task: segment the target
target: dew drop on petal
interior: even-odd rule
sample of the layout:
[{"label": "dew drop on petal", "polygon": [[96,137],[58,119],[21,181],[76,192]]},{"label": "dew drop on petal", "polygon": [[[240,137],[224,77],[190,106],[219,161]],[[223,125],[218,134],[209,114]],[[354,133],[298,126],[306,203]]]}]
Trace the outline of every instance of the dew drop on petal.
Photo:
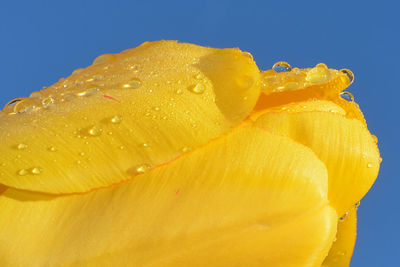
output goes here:
[{"label": "dew drop on petal", "polygon": [[344,74],[348,77],[350,85],[352,82],[353,84],[354,79],[354,75],[352,71],[348,69],[341,69],[340,72]]},{"label": "dew drop on petal", "polygon": [[94,66],[103,64],[112,62],[116,57],[115,55],[109,54],[104,54],[99,56],[93,61],[92,65],[94,65]]},{"label": "dew drop on petal", "polygon": [[324,63],[325,67],[317,66],[313,68],[308,71],[305,79],[309,82],[314,84],[317,83],[321,83],[327,81],[329,78],[330,80],[330,74],[328,69],[327,69],[325,64]]},{"label": "dew drop on petal", "polygon": [[96,125],[93,126],[88,129],[88,134],[91,136],[99,136],[101,135],[103,130],[100,126]]},{"label": "dew drop on petal", "polygon": [[149,148],[151,146],[147,143],[142,143],[141,146],[147,148]]},{"label": "dew drop on petal", "polygon": [[58,151],[58,148],[53,146],[52,146],[48,148],[49,151],[54,152]]},{"label": "dew drop on petal", "polygon": [[116,124],[118,124],[122,122],[122,116],[117,115],[115,116],[110,119],[111,123]]},{"label": "dew drop on petal", "polygon": [[253,57],[251,53],[247,52],[243,52],[242,55],[252,60],[253,60]]},{"label": "dew drop on petal", "polygon": [[31,93],[29,97],[30,98],[35,99],[43,97],[42,96],[42,95],[39,91],[35,91]]},{"label": "dew drop on petal", "polygon": [[132,79],[126,83],[121,86],[124,88],[132,89],[136,89],[138,88],[142,85],[142,81],[141,80],[137,78],[134,78]]},{"label": "dew drop on petal", "polygon": [[146,172],[150,170],[151,168],[151,166],[150,165],[145,163],[135,167],[134,170],[133,174],[141,174]]},{"label": "dew drop on petal", "polygon": [[349,212],[346,211],[343,215],[343,217],[342,215],[339,219],[339,221],[344,221],[349,213]]},{"label": "dew drop on petal", "polygon": [[52,97],[46,97],[48,98],[44,98],[42,101],[42,106],[45,108],[49,108],[55,101]]},{"label": "dew drop on petal", "polygon": [[327,65],[323,63],[319,63],[315,66],[317,67],[324,68],[324,69],[328,69]]},{"label": "dew drop on petal", "polygon": [[290,64],[284,61],[278,61],[280,62],[276,62],[272,67],[272,69],[276,71],[277,72],[288,72],[292,70],[292,68]]},{"label": "dew drop on petal", "polygon": [[18,151],[19,150],[23,150],[29,147],[27,146],[29,145],[27,145],[23,143],[19,143],[17,146]]},{"label": "dew drop on petal", "polygon": [[189,91],[190,91],[196,94],[202,94],[205,90],[206,88],[204,84],[202,83],[197,83],[196,85],[188,87]]},{"label": "dew drop on petal", "polygon": [[37,175],[41,174],[42,172],[42,168],[40,167],[33,167],[30,171],[32,174]]},{"label": "dew drop on petal", "polygon": [[14,106],[14,113],[24,113],[34,108],[35,106],[34,102],[28,98],[25,98],[20,101],[16,102]]},{"label": "dew drop on petal", "polygon": [[25,169],[21,169],[16,173],[21,176],[25,176],[25,175],[29,174],[29,171]]},{"label": "dew drop on petal", "polygon": [[354,102],[354,97],[350,92],[344,91],[342,92],[340,92],[340,96],[344,99],[348,101]]},{"label": "dew drop on petal", "polygon": [[100,88],[96,87],[92,87],[88,88],[83,91],[77,93],[76,95],[80,97],[84,96],[89,97],[87,96],[91,96],[99,92],[100,90]]}]

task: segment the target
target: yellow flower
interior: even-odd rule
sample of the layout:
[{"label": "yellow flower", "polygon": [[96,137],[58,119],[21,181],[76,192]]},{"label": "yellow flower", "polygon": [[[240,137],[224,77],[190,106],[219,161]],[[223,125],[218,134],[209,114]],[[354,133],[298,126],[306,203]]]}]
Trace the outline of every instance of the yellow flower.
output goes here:
[{"label": "yellow flower", "polygon": [[322,63],[311,69],[291,69],[287,63],[279,63],[287,72],[259,71],[251,55],[236,49],[217,49],[170,41],[162,41],[144,44],[116,55],[101,55],[87,68],[74,71],[71,76],[26,98],[12,100],[0,114],[0,266],[275,266],[347,266],[350,260],[355,240],[356,205],[372,185],[378,173],[380,158],[375,139],[369,132],[362,114],[354,102],[345,100],[339,95],[352,81],[352,72],[329,69]]}]

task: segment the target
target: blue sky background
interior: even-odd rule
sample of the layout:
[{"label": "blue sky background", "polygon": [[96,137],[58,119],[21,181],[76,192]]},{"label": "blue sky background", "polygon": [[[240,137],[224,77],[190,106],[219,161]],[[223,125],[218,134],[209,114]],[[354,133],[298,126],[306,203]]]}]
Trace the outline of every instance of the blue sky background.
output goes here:
[{"label": "blue sky background", "polygon": [[259,67],[263,69],[270,68],[274,62],[284,60],[297,67],[310,67],[321,61],[334,68],[350,68],[355,74],[355,81],[350,88],[366,117],[370,131],[378,137],[383,160],[379,177],[372,189],[362,201],[359,211],[358,238],[351,267],[378,266],[398,266],[400,232],[399,193],[400,184],[399,171],[394,168],[399,165],[395,151],[399,151],[399,122],[398,99],[400,95],[399,55],[400,43],[400,5],[394,1],[250,1],[170,1],[84,1],[11,1],[3,0],[0,5],[0,49],[1,53],[0,76],[0,106],[17,96],[28,96],[30,92],[55,83],[59,78],[68,76],[74,69],[89,65],[96,56],[105,53],[115,53],[138,45],[145,41],[171,39],[216,47],[237,47],[252,53]]}]

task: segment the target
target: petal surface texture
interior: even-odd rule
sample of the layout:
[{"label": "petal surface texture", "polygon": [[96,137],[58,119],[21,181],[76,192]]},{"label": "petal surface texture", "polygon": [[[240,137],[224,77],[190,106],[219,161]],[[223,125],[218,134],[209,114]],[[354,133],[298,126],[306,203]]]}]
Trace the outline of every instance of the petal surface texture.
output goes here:
[{"label": "petal surface texture", "polygon": [[[265,111],[263,115],[259,116],[255,124],[276,134],[285,135],[302,144],[312,149],[316,154],[325,164],[328,170],[329,189],[329,193],[328,197],[332,205],[340,215],[344,214],[349,209],[363,197],[371,187],[377,176],[381,160],[377,146],[374,139],[364,124],[357,119],[344,117],[341,113],[342,108],[338,107],[335,108],[331,107],[331,112],[325,112],[327,104],[325,101],[315,101],[309,106],[305,103],[292,104],[287,106],[282,106],[279,110],[293,110],[294,112],[272,112]],[[316,107],[320,105],[320,112]]]},{"label": "petal surface texture", "polygon": [[353,207],[346,216],[341,218],[338,223],[337,235],[336,240],[333,244],[329,253],[322,266],[323,267],[349,267],[350,263],[353,252],[356,239],[357,223],[357,208]]},{"label": "petal surface texture", "polygon": [[274,135],[260,128],[241,127],[169,163],[136,176],[132,180],[110,187],[83,194],[57,196],[7,189],[0,197],[0,266],[49,266],[60,265],[117,266],[280,266],[289,267],[314,266],[319,267],[328,253],[336,233],[337,215],[333,208],[328,205],[327,194],[327,171],[325,166],[310,149],[285,137]]},{"label": "petal surface texture", "polygon": [[76,70],[71,76],[26,98],[21,98],[10,102],[0,117],[0,159],[5,165],[0,167],[0,183],[15,188],[55,194],[84,192],[124,181],[136,173],[172,160],[188,149],[202,145],[228,131],[249,115],[259,96],[259,70],[251,57],[237,49],[217,49],[170,41],[161,41],[142,45],[115,55],[108,54],[99,56],[89,68]]}]

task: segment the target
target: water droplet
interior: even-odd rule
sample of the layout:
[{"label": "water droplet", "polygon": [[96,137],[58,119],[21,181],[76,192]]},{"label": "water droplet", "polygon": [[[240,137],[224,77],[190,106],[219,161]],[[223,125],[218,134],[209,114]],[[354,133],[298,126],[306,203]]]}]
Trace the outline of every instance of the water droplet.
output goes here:
[{"label": "water droplet", "polygon": [[35,99],[43,97],[42,96],[42,94],[40,92],[36,91],[32,92],[29,97],[30,98]]},{"label": "water droplet", "polygon": [[330,80],[330,74],[327,68],[325,68],[320,66],[316,66],[308,71],[305,80],[311,83],[321,83],[327,81],[329,78]]},{"label": "water droplet", "polygon": [[356,202],[354,206],[357,208],[360,206],[360,201],[357,202],[357,204]]},{"label": "water droplet", "polygon": [[320,67],[326,69],[328,69],[327,65],[323,63],[319,63],[315,66],[318,67]]},{"label": "water droplet", "polygon": [[153,110],[158,111],[160,111],[160,108],[158,107],[153,107]]},{"label": "water droplet", "polygon": [[17,103],[25,99],[24,97],[18,97],[20,98],[16,98],[7,102],[3,109],[7,114],[15,114],[14,112],[14,108]]},{"label": "water droplet", "polygon": [[27,148],[29,146],[23,143],[21,143],[17,145],[17,149],[19,150],[23,150]]},{"label": "water droplet", "polygon": [[242,55],[246,57],[251,59],[252,61],[253,59],[253,57],[251,53],[247,52],[243,52]]},{"label": "water droplet", "polygon": [[37,175],[41,174],[42,172],[42,168],[40,167],[33,167],[30,171],[32,174]]},{"label": "water droplet", "polygon": [[350,213],[346,211],[344,215],[338,219],[340,220],[338,221],[344,221],[348,215]]},{"label": "water droplet", "polygon": [[100,90],[100,88],[96,87],[90,87],[88,88],[83,91],[77,93],[76,95],[80,97],[84,96],[89,97],[87,96],[91,96],[99,92]]},{"label": "water droplet", "polygon": [[354,79],[354,75],[352,71],[348,69],[341,69],[340,72],[344,74],[348,77],[350,85],[352,82],[353,84]]},{"label": "water droplet", "polygon": [[55,101],[52,97],[46,97],[48,98],[44,98],[42,101],[42,106],[45,108],[49,108]]},{"label": "water droplet", "polygon": [[120,124],[118,123],[122,122],[122,116],[117,115],[115,116],[110,119],[111,123],[116,124]]},{"label": "water droplet", "polygon": [[25,169],[22,169],[18,171],[17,174],[21,176],[25,176],[25,175],[29,174],[29,171]]},{"label": "water droplet", "polygon": [[206,87],[205,85],[201,83],[197,83],[196,85],[188,87],[189,91],[190,91],[196,94],[201,94],[205,91]]},{"label": "water droplet", "polygon": [[135,89],[139,88],[142,84],[142,81],[141,80],[137,78],[134,78],[132,79],[128,82],[122,85],[123,88]]},{"label": "water droplet", "polygon": [[147,148],[151,146],[147,143],[142,143],[141,146]]},{"label": "water droplet", "polygon": [[177,89],[176,91],[176,95],[177,93],[178,95],[183,93],[183,90],[179,89]]},{"label": "water droplet", "polygon": [[134,168],[133,174],[141,174],[146,172],[150,170],[151,168],[152,167],[148,164],[142,164]]},{"label": "water droplet", "polygon": [[80,152],[79,155],[83,157],[87,154],[84,152]]},{"label": "water droplet", "polygon": [[90,129],[89,127],[88,133],[89,135],[94,136],[99,136],[101,135],[103,130],[100,126],[96,125],[92,126]]},{"label": "water droplet", "polygon": [[372,168],[373,166],[373,164],[372,163],[368,163],[367,166],[368,168]]},{"label": "water droplet", "polygon": [[122,150],[126,149],[124,148],[126,147],[121,145],[119,148]]},{"label": "water droplet", "polygon": [[292,70],[292,68],[290,64],[284,61],[278,61],[280,62],[276,62],[272,67],[272,69],[276,71],[277,72],[288,72]]},{"label": "water droplet", "polygon": [[14,106],[14,113],[24,113],[34,108],[35,106],[34,102],[31,100],[27,98],[25,98],[20,101],[16,102]]},{"label": "water droplet", "polygon": [[53,146],[52,146],[48,148],[49,151],[54,152],[58,151],[58,148]]},{"label": "water droplet", "polygon": [[344,91],[342,92],[340,92],[340,96],[344,99],[348,101],[354,102],[354,97],[350,92]]},{"label": "water droplet", "polygon": [[115,55],[109,54],[104,54],[99,56],[93,61],[92,65],[99,65],[112,62],[116,57]]},{"label": "water droplet", "polygon": [[139,72],[140,66],[141,65],[133,65],[128,68],[131,70],[135,73]]}]

